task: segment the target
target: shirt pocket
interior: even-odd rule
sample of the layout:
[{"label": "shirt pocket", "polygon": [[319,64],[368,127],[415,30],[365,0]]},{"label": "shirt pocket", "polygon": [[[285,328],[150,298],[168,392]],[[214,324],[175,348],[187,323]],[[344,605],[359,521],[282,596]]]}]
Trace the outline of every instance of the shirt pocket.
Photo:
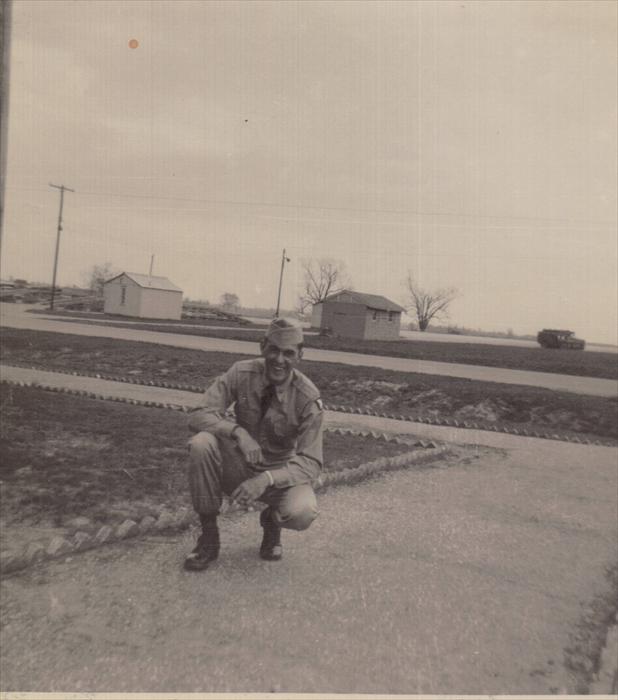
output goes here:
[{"label": "shirt pocket", "polygon": [[274,437],[278,440],[287,442],[294,442],[297,436],[298,430],[298,425],[282,412],[270,410],[267,415],[267,421]]},{"label": "shirt pocket", "polygon": [[255,405],[255,403],[247,394],[241,394],[236,402],[235,411],[237,422],[242,426],[248,429],[253,428],[259,424],[260,415],[259,414],[259,407]]}]

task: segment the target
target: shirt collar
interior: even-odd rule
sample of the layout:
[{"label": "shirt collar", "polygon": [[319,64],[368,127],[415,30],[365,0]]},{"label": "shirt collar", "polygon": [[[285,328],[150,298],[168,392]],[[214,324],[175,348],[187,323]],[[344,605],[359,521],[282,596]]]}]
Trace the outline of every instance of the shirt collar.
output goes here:
[{"label": "shirt collar", "polygon": [[294,378],[294,368],[290,373],[290,375],[286,378],[285,382],[275,387],[278,398],[281,399],[288,391],[291,385]]}]

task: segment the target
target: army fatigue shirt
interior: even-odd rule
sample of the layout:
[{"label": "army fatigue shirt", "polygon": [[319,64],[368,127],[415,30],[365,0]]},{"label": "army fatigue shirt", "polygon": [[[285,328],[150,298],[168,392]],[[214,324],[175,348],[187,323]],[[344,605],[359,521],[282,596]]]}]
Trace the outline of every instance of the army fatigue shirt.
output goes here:
[{"label": "army fatigue shirt", "polygon": [[[323,409],[317,388],[305,375],[294,369],[284,384],[275,387],[275,393],[265,414],[261,417],[261,401],[268,383],[265,373],[265,361],[261,358],[236,362],[226,373],[217,378],[202,396],[197,406],[190,414],[189,427],[194,432],[206,431],[218,436],[230,436],[237,425],[245,429],[260,445],[264,460],[257,468],[263,470],[270,470],[276,488],[284,488],[305,483],[310,483],[318,477],[323,465],[322,437]],[[236,422],[225,414],[233,403]]]}]

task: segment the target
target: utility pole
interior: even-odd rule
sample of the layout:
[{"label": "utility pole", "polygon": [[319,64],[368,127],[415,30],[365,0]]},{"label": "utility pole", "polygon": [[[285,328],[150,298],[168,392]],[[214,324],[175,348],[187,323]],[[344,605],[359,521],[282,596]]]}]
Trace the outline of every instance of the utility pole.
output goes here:
[{"label": "utility pole", "polygon": [[8,127],[9,107],[9,88],[11,25],[12,0],[0,0],[0,252],[1,254],[4,227],[5,223],[5,190],[7,166]]},{"label": "utility pole", "polygon": [[280,276],[278,294],[276,310],[275,314],[275,318],[279,317],[280,302],[282,287],[282,283],[284,267],[285,262],[290,262],[290,259],[286,257],[286,252],[284,248],[283,250],[281,264]]},{"label": "utility pole", "polygon": [[50,304],[50,310],[54,310],[54,302],[56,282],[57,267],[59,250],[60,237],[62,229],[62,218],[64,194],[65,190],[70,192],[74,192],[76,191],[62,185],[58,186],[49,182],[49,186],[60,190],[60,201],[57,231],[57,236],[53,272],[52,286]]}]

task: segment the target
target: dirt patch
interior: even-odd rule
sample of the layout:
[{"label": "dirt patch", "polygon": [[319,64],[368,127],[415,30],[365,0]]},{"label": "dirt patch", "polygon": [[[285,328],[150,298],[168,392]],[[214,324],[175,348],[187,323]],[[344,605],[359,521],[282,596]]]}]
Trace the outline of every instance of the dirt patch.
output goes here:
[{"label": "dirt patch", "polygon": [[465,420],[479,420],[489,422],[497,422],[501,420],[504,415],[508,412],[508,407],[502,402],[494,401],[487,399],[473,405],[466,405],[455,412],[456,419]]},{"label": "dirt patch", "polygon": [[[0,494],[2,498],[2,524],[58,528],[71,527],[76,517],[86,517],[92,526],[130,519],[138,520],[147,515],[157,517],[165,507],[178,508],[189,505],[186,471],[186,443],[188,436],[186,416],[166,409],[150,408],[51,393],[42,389],[1,385],[0,392],[4,416],[0,438],[0,449],[3,457],[0,467]],[[326,432],[324,438],[325,470],[335,472],[386,456],[393,456],[409,450],[409,446],[369,438]],[[87,531],[88,523],[82,525]]]},{"label": "dirt patch", "polygon": [[46,457],[53,457],[67,449],[72,450],[99,451],[107,449],[111,446],[111,438],[102,436],[84,436],[74,435],[67,431],[61,431],[59,435],[51,436],[46,436],[43,440],[41,446],[41,453]]},{"label": "dirt patch", "polygon": [[405,389],[405,384],[381,380],[361,379],[343,379],[341,380],[335,380],[329,383],[329,390],[331,394],[341,396],[346,395],[355,405],[360,403],[368,407],[375,409],[388,410],[395,402],[394,398],[401,390]]},{"label": "dirt patch", "polygon": [[[385,392],[389,395],[392,395],[399,391],[404,389],[406,385],[401,383],[397,383],[377,380],[366,380],[362,381],[354,382],[354,389],[359,392],[364,392],[368,391],[375,392]],[[348,382],[348,386],[350,386],[350,382]]]}]

